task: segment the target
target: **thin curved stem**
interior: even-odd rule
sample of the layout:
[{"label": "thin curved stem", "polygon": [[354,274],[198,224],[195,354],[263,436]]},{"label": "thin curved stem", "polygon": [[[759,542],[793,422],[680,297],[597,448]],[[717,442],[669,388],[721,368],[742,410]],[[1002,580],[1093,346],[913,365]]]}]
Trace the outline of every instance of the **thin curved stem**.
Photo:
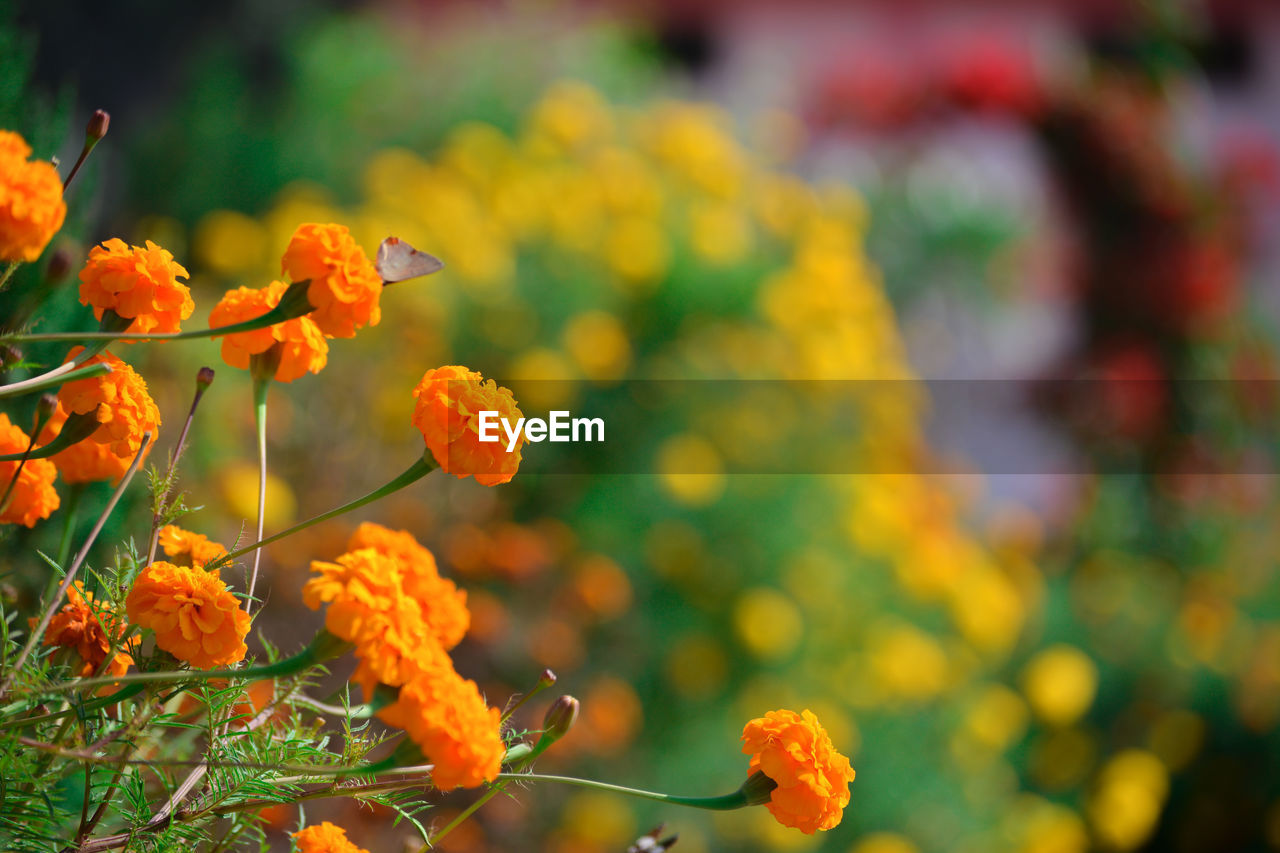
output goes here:
[{"label": "thin curved stem", "polygon": [[43,374],[21,381],[0,386],[0,398],[34,392],[76,380],[88,378],[111,372],[110,364],[100,363],[81,368],[74,361],[66,363]]},{"label": "thin curved stem", "polygon": [[[263,539],[266,508],[267,464],[266,432],[267,400],[271,381],[269,377],[255,376],[253,381],[254,409],[257,444],[259,476],[258,489],[256,542],[261,544]],[[246,611],[250,613],[254,603],[254,596],[262,552],[261,547],[256,547],[253,553],[252,566],[247,585]]]},{"label": "thin curved stem", "polygon": [[206,565],[206,569],[211,571],[222,566],[243,555],[317,524],[356,509],[395,492],[417,481],[438,467],[433,460],[424,455],[413,463],[406,471],[385,485],[360,498],[299,523],[285,530],[264,538],[257,542],[231,552]]},{"label": "thin curved stem", "polygon": [[748,805],[747,797],[741,790],[725,795],[714,797],[686,797],[642,790],[618,785],[573,777],[525,773],[498,773],[498,780],[511,780],[531,782],[552,782],[596,790],[600,790],[640,798],[700,809],[721,811],[738,809]]},{"label": "thin curved stem", "polygon": [[271,663],[243,669],[156,671],[74,680],[36,689],[31,692],[36,695],[48,695],[106,685],[130,685],[150,683],[175,683],[189,681],[206,681],[214,679],[254,679],[293,674],[323,661],[313,646],[308,646],[296,655]]}]

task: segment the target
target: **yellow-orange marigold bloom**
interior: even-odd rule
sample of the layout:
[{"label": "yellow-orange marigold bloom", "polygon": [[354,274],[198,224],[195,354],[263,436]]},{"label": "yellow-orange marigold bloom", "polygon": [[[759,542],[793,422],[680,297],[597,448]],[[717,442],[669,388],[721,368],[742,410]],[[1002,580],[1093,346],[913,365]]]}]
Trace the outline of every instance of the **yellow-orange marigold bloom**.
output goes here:
[{"label": "yellow-orange marigold bloom", "polygon": [[398,700],[379,711],[378,716],[388,724],[403,729],[433,763],[432,782],[439,790],[448,791],[458,787],[474,787],[497,777],[506,751],[500,735],[501,714],[498,709],[487,706],[476,684],[458,675],[447,656],[442,656],[400,688]]},{"label": "yellow-orange marigold bloom", "polygon": [[407,531],[395,531],[371,522],[364,522],[353,533],[348,544],[348,551],[371,548],[400,562],[403,573],[402,583],[406,595],[418,603],[427,626],[444,649],[451,649],[463,639],[470,625],[470,614],[466,604],[466,592],[458,589],[452,581],[441,576],[434,556]]},{"label": "yellow-orange marigold bloom", "polygon": [[[60,405],[45,434],[52,440],[70,413],[82,414],[97,411],[101,426],[86,439],[55,455],[52,459],[67,482],[71,483],[120,478],[126,471],[140,448],[143,434],[149,430],[152,434],[152,447],[160,425],[159,411],[148,392],[146,382],[127,363],[106,351],[86,361],[86,366],[105,361],[113,370],[104,375],[68,382],[62,386],[58,394]],[[76,347],[68,354],[67,361],[71,360],[82,348]]]},{"label": "yellow-orange marigold bloom", "polygon": [[[37,521],[47,518],[59,507],[60,499],[54,487],[57,471],[53,463],[46,459],[28,459],[18,475],[7,504],[0,508],[0,523],[15,523],[33,527]],[[5,413],[0,412],[0,454],[26,453],[30,442],[29,436],[19,427],[13,424]],[[19,466],[18,461],[0,462],[0,492],[8,486]]]},{"label": "yellow-orange marigold bloom", "polygon": [[0,130],[0,261],[35,261],[62,225],[66,214],[62,181],[55,167],[49,162],[41,160],[29,161],[32,150],[18,133]]},{"label": "yellow-orange marigold bloom", "polygon": [[[291,382],[308,372],[317,374],[327,363],[328,345],[323,333],[310,316],[303,316],[257,330],[226,335],[221,346],[221,354],[225,362],[232,367],[247,369],[250,365],[250,357],[264,352],[279,344],[281,356],[274,379],[281,382]],[[210,328],[235,324],[259,317],[277,305],[289,286],[276,280],[260,290],[243,287],[227,292],[210,314]]]},{"label": "yellow-orange marigold bloom", "polygon": [[247,649],[244,640],[250,625],[250,617],[217,573],[158,561],[146,567],[138,576],[126,599],[126,610],[130,620],[141,627],[153,630],[159,647],[197,668],[211,669],[236,663],[243,659]]},{"label": "yellow-orange marigold bloom", "polygon": [[[111,627],[105,626],[93,606],[93,594],[86,591],[79,581],[67,589],[68,602],[52,618],[43,637],[43,645],[64,647],[76,651],[82,664],[75,670],[78,677],[90,677],[99,671],[111,650],[112,642],[120,637],[125,627],[120,621],[108,618]],[[102,674],[117,676],[125,674],[134,661],[130,654],[121,648]]]},{"label": "yellow-orange marigold bloom", "polygon": [[171,333],[180,331],[180,323],[193,313],[194,305],[188,286],[177,279],[189,277],[187,270],[175,261],[171,253],[148,240],[145,247],[130,246],[118,238],[112,238],[91,250],[86,264],[80,274],[80,303],[93,306],[95,317],[101,319],[105,310],[111,310],[122,317],[134,319],[126,331],[141,333]]},{"label": "yellow-orange marigold bloom", "polygon": [[761,771],[777,784],[766,807],[785,826],[797,828],[807,834],[837,826],[850,799],[849,785],[856,775],[848,759],[835,749],[828,734],[811,711],[805,710],[799,714],[789,710],[776,710],[747,723],[743,731],[743,752],[751,756],[749,772]]},{"label": "yellow-orange marigold bloom", "polygon": [[362,548],[339,556],[335,562],[312,561],[311,570],[317,574],[304,585],[303,602],[313,610],[328,602],[325,627],[329,632],[356,645],[355,653],[360,663],[352,678],[371,696],[378,682],[397,687],[415,676],[424,665],[444,656],[445,652],[424,618],[421,604],[406,593],[404,583],[405,569],[400,560],[371,548]]},{"label": "yellow-orange marigold bloom", "polygon": [[227,553],[225,546],[211,540],[206,536],[185,530],[175,525],[165,525],[159,532],[158,542],[167,557],[177,564],[188,564],[195,568],[200,568]]},{"label": "yellow-orange marigold bloom", "polygon": [[423,434],[426,445],[441,468],[458,477],[474,476],[477,481],[488,486],[509,482],[517,471],[521,461],[521,448],[525,440],[522,432],[513,450],[507,451],[508,442],[498,420],[491,421],[490,435],[498,435],[498,441],[480,442],[480,412],[491,411],[514,427],[523,416],[509,390],[462,366],[445,366],[427,371],[413,392],[417,400],[411,421]]},{"label": "yellow-orange marigold bloom", "polygon": [[347,838],[345,829],[326,821],[318,825],[309,826],[291,835],[296,845],[297,853],[368,853],[370,852],[356,845]]},{"label": "yellow-orange marigold bloom", "polygon": [[315,309],[309,316],[325,334],[335,337],[353,337],[357,329],[367,325],[377,325],[380,320],[379,300],[383,286],[382,279],[373,263],[352,237],[347,227],[335,224],[308,223],[299,226],[292,237],[282,258],[282,271],[291,282],[309,280],[308,299]]}]

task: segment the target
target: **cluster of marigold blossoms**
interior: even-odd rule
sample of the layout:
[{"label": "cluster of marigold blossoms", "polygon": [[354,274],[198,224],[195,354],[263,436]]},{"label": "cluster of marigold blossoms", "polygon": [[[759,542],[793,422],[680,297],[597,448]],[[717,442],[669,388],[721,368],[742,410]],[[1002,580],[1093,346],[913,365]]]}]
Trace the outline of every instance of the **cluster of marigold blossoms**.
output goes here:
[{"label": "cluster of marigold blossoms", "polygon": [[460,678],[447,652],[461,640],[470,623],[465,593],[439,574],[434,556],[406,531],[394,531],[366,521],[352,535],[347,551],[332,562],[312,562],[315,575],[303,589],[304,602],[314,610],[327,603],[326,630],[353,644],[360,663],[352,678],[363,687],[367,699],[372,699],[378,683],[399,689],[395,702],[377,712],[382,720],[404,730],[434,764],[432,781],[439,790],[476,786],[497,777],[506,750],[500,735],[500,712],[487,706],[474,682]]},{"label": "cluster of marigold blossoms", "polygon": [[[434,555],[410,534],[366,521],[332,561],[314,561],[302,597],[313,611],[325,606],[325,629],[302,654],[271,666],[319,664],[336,646],[330,636],[353,650],[358,663],[352,677],[381,722],[401,730],[431,765],[431,782],[441,791],[495,782],[511,756],[502,734],[503,713],[487,703],[477,684],[456,672],[450,652],[465,637],[471,622],[466,593],[441,574]],[[243,597],[222,576],[235,559],[265,544],[259,503],[260,540],[236,551],[172,523],[153,530],[152,553],[159,547],[165,559],[147,559],[116,606],[104,606],[80,581],[64,583],[66,602],[51,603],[39,640],[67,662],[74,676],[127,684],[136,662],[154,666],[147,641],[190,669],[181,678],[239,665],[247,656],[252,582]],[[323,370],[332,338],[348,338],[381,320],[382,272],[344,225],[307,222],[295,230],[279,263],[283,279],[259,288],[231,289],[212,310],[206,337],[220,337],[223,360],[254,375],[256,390]],[[103,345],[69,350],[63,368],[107,368],[63,383],[30,436],[0,413],[0,452],[15,456],[73,436],[80,439],[45,458],[0,462],[6,488],[0,521],[31,526],[59,509],[56,476],[71,484],[128,478],[148,452],[160,426],[160,413],[140,374]],[[809,832],[834,827],[848,801],[853,772],[811,712],[776,711],[746,725],[743,750],[752,757],[734,806],[764,803],[781,823]],[[423,454],[410,470],[420,477],[434,468],[491,487],[512,481],[522,461],[521,446],[480,440],[480,411],[494,411],[510,423],[523,418],[512,392],[464,366],[450,365],[426,371],[414,389],[410,422],[423,434]],[[102,330],[119,340],[173,337],[195,310],[183,268],[170,253],[149,240],[142,248],[113,238],[92,249],[80,274],[79,301],[92,308]],[[8,134],[0,141],[0,224],[0,245],[7,258],[26,261],[39,255],[63,219],[38,206],[43,171]],[[340,828],[326,822],[293,835],[298,851],[361,853]],[[578,712],[575,699],[548,729],[542,747],[565,733]],[[251,668],[202,674],[204,679],[257,678],[264,674]],[[269,699],[248,705],[251,714],[265,710]]]}]

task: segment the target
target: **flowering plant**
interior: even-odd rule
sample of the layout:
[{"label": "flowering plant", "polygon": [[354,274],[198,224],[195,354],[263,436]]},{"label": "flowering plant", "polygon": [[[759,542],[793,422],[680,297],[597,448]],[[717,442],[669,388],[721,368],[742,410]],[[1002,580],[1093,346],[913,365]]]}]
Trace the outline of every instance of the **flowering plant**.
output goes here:
[{"label": "flowering plant", "polygon": [[[267,402],[272,385],[320,372],[327,362],[328,338],[349,337],[379,321],[384,286],[437,270],[403,241],[388,237],[373,261],[341,224],[305,223],[297,227],[280,263],[287,281],[230,291],[213,309],[208,328],[179,330],[196,309],[175,256],[150,240],[143,249],[112,238],[91,250],[80,277],[82,302],[94,308],[96,331],[4,332],[5,345],[72,344],[62,365],[0,384],[0,402],[18,405],[43,390],[28,433],[1,411],[3,524],[30,526],[52,522],[61,503],[52,483],[60,474],[71,490],[60,550],[43,560],[54,572],[31,617],[20,623],[5,616],[0,676],[0,838],[5,849],[100,851],[140,845],[156,850],[225,849],[259,836],[272,808],[327,798],[353,798],[382,805],[414,823],[430,847],[512,782],[556,782],[702,809],[729,810],[767,803],[782,822],[809,832],[837,824],[854,774],[811,713],[775,712],[748,725],[749,777],[729,794],[695,799],[531,771],[532,763],[570,731],[580,702],[565,695],[552,704],[538,730],[517,730],[512,714],[557,678],[547,669],[527,694],[498,708],[455,665],[452,652],[473,623],[467,596],[412,534],[365,522],[341,554],[314,562],[302,596],[311,609],[325,608],[324,626],[293,655],[282,652],[253,622],[270,605],[259,582],[261,549],[411,486],[437,469],[494,488],[519,476],[520,452],[480,444],[475,415],[482,407],[521,418],[513,392],[460,365],[429,369],[404,401],[405,416],[424,436],[420,456],[386,485],[299,523],[268,532]],[[259,473],[255,532],[230,548],[174,523],[191,511],[174,491],[187,439],[215,371],[201,368],[186,419],[166,463],[154,468],[151,528],[99,567],[89,566],[90,552],[153,446],[161,425],[160,411],[139,371],[106,348],[117,344],[221,337],[224,361],[250,374]],[[0,218],[0,245],[14,245],[9,270],[40,255],[62,219],[60,194],[76,172],[54,187],[14,133],[0,136],[12,157],[0,177],[9,219]],[[419,819],[422,791],[481,787],[487,789],[453,820],[429,830]],[[292,835],[298,851],[362,850],[341,827],[322,821]],[[344,684],[333,697],[315,698],[313,687],[351,652],[358,663],[350,681],[364,688],[362,705]],[[112,493],[79,544],[74,512],[90,482],[103,480]],[[91,120],[83,159],[106,132],[105,113]],[[766,736],[756,729],[788,714],[800,722]],[[776,760],[779,749],[794,757],[789,766]]]}]

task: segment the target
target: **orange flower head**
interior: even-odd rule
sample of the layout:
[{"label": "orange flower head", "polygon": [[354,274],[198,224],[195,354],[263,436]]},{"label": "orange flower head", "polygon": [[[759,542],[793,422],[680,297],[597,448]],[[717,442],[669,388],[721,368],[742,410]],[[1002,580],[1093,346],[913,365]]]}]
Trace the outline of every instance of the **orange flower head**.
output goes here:
[{"label": "orange flower head", "polygon": [[[247,369],[250,365],[250,357],[278,345],[280,349],[280,360],[274,379],[287,383],[307,373],[318,373],[327,363],[328,345],[323,333],[310,316],[303,316],[257,330],[226,335],[221,346],[221,354],[225,362],[232,367]],[[242,287],[227,292],[210,314],[210,328],[235,324],[259,317],[277,305],[289,286],[277,280],[262,289]]]},{"label": "orange flower head", "polygon": [[474,787],[497,778],[505,751],[500,732],[501,715],[498,709],[488,707],[475,683],[458,675],[447,656],[443,656],[400,688],[398,699],[378,712],[378,717],[390,725],[403,729],[433,763],[432,780],[436,788],[446,792],[458,787]]},{"label": "orange flower head", "polygon": [[[0,523],[7,524],[14,523],[32,527],[40,520],[48,518],[59,505],[60,499],[53,485],[58,473],[55,464],[46,459],[29,459],[22,467],[6,504],[0,507]],[[24,453],[29,448],[29,437],[21,428],[11,422],[5,413],[0,412],[0,454]],[[4,489],[18,471],[19,461],[0,462],[0,490]]]},{"label": "orange flower head", "polygon": [[364,522],[354,532],[348,544],[348,551],[370,548],[399,561],[403,571],[403,588],[406,595],[418,603],[422,611],[422,617],[440,645],[446,650],[452,649],[462,640],[470,626],[470,615],[466,602],[466,592],[458,589],[452,581],[441,576],[433,554],[419,543],[408,531],[394,531],[372,522]]},{"label": "orange flower head", "polygon": [[[70,413],[82,414],[97,411],[101,426],[87,438],[51,458],[67,482],[72,483],[106,479],[117,480],[125,473],[141,446],[143,433],[150,431],[154,441],[160,425],[159,411],[148,392],[146,382],[126,363],[110,353],[104,352],[86,361],[86,365],[104,362],[112,367],[111,373],[65,383],[58,392],[60,407],[45,432],[52,440]],[[67,361],[71,360],[82,348],[76,347],[68,354]]]},{"label": "orange flower head", "polygon": [[356,845],[347,838],[345,830],[325,820],[319,825],[308,826],[292,835],[298,853],[368,853],[370,852]]},{"label": "orange flower head", "polygon": [[325,627],[329,632],[356,645],[355,653],[360,663],[352,679],[361,685],[370,698],[378,682],[397,687],[415,676],[423,666],[444,655],[444,650],[425,620],[421,604],[406,594],[404,586],[405,567],[399,560],[371,548],[363,548],[339,556],[336,562],[313,561],[310,569],[317,574],[304,585],[303,602],[313,610],[328,602]]},{"label": "orange flower head", "polygon": [[201,568],[227,553],[225,546],[211,540],[206,536],[185,530],[175,525],[169,524],[159,531],[158,541],[165,554],[176,564]]},{"label": "orange flower head", "polygon": [[[112,642],[121,636],[125,627],[122,622],[110,616],[106,617],[106,626],[95,607],[92,593],[86,592],[79,581],[67,589],[68,602],[52,618],[44,635],[43,644],[47,646],[59,646],[75,651],[82,663],[76,670],[77,677],[89,677],[98,672],[111,652]],[[122,649],[117,652],[102,674],[117,676],[124,675],[134,661],[129,653]],[[38,620],[31,619],[32,625]]]},{"label": "orange flower head", "polygon": [[180,332],[180,323],[193,313],[194,305],[188,286],[177,279],[189,277],[187,270],[175,261],[171,253],[148,240],[145,247],[130,246],[118,238],[113,238],[91,249],[86,265],[80,274],[80,303],[93,306],[95,317],[101,319],[105,310],[111,310],[122,317],[134,319],[126,330],[140,334]]},{"label": "orange flower head", "polygon": [[743,732],[743,752],[751,755],[749,773],[760,771],[777,784],[766,806],[776,819],[785,826],[797,828],[807,834],[830,829],[839,824],[844,808],[850,800],[849,785],[856,775],[848,759],[835,749],[829,736],[811,711],[805,710],[800,714],[787,710],[776,710],[747,723]]},{"label": "orange flower head", "polygon": [[62,181],[55,167],[49,162],[41,160],[29,161],[32,150],[18,133],[0,130],[0,262],[34,262],[63,224],[66,212]]},{"label": "orange flower head", "polygon": [[[512,452],[507,451],[508,443],[499,419],[504,419],[513,429],[523,416],[511,392],[476,372],[460,366],[446,366],[427,371],[413,392],[417,400],[411,421],[423,434],[426,445],[442,469],[460,478],[472,476],[483,485],[492,486],[510,481],[519,467],[524,436],[522,432]],[[480,441],[481,412],[495,412],[488,435],[498,435],[498,441]]]},{"label": "orange flower head", "polygon": [[250,617],[217,573],[158,561],[143,569],[126,597],[126,611],[131,622],[155,632],[157,646],[197,668],[211,669],[236,663],[243,659],[247,650],[244,640],[250,626]]},{"label": "orange flower head", "polygon": [[282,272],[292,282],[309,280],[308,299],[315,310],[309,315],[326,336],[352,338],[357,330],[366,325],[377,325],[380,320],[379,300],[383,286],[382,279],[373,263],[352,237],[347,227],[334,224],[307,223],[299,226],[290,240],[282,259]]}]

